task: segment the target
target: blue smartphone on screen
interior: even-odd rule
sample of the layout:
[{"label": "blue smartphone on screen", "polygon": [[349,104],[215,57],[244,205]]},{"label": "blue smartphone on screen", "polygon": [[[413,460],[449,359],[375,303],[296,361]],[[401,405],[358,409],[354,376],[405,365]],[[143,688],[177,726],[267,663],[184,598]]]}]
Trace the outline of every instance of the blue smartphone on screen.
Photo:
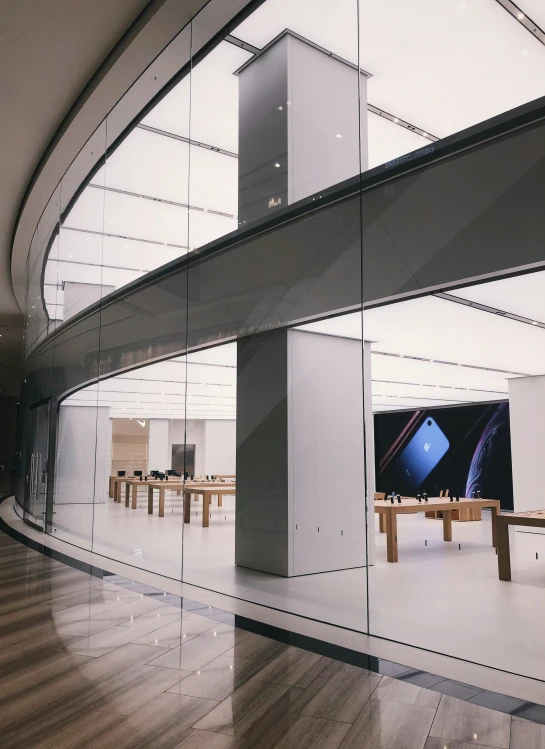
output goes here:
[{"label": "blue smartphone on screen", "polygon": [[427,417],[396,460],[396,473],[401,480],[407,491],[413,492],[417,490],[446,453],[450,446],[448,439],[433,418]]}]

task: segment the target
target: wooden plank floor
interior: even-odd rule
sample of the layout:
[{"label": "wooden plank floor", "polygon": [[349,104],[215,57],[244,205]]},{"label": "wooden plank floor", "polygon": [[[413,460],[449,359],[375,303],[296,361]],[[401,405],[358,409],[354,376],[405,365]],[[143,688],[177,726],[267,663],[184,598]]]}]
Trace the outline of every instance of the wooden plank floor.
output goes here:
[{"label": "wooden plank floor", "polygon": [[426,689],[301,650],[161,602],[155,598],[102,581],[43,556],[0,533],[0,746],[4,749],[234,749],[424,749],[495,747],[499,749],[531,749],[545,746],[545,727]]}]

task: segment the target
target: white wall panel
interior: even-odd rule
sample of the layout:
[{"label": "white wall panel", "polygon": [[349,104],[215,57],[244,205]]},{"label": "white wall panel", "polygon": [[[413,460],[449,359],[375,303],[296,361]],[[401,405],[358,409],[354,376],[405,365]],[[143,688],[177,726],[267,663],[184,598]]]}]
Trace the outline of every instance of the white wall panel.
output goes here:
[{"label": "white wall panel", "polygon": [[[545,464],[543,458],[545,451],[545,376],[513,379],[509,384],[509,401],[511,444],[511,455],[513,476],[514,511],[519,512],[544,508],[543,489],[545,482]],[[532,533],[540,530],[532,528]]]},{"label": "white wall panel", "polygon": [[205,420],[204,425],[205,449],[205,475],[220,474],[236,474],[236,420],[232,420]]},{"label": "white wall panel", "polygon": [[169,449],[169,423],[167,419],[150,419],[149,426],[148,466],[148,471],[157,470],[161,472],[170,468],[171,460],[171,453]]}]

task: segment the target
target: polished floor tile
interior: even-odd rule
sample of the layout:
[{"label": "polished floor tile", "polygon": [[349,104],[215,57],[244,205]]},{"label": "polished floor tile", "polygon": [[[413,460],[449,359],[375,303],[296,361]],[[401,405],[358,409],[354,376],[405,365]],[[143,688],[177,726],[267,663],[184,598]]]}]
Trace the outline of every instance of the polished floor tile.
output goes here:
[{"label": "polished floor tile", "polygon": [[349,723],[353,723],[380,683],[381,677],[375,674],[374,675],[338,672],[323,672],[301,697],[302,711],[305,715]]},{"label": "polished floor tile", "polygon": [[237,659],[227,656],[219,656],[195,672],[189,674],[168,691],[175,693],[207,698],[222,701],[262,670],[259,662],[254,659]]},{"label": "polished floor tile", "polygon": [[511,716],[482,707],[447,696],[442,696],[429,736],[445,739],[477,744],[504,749],[509,749]]},{"label": "polished floor tile", "polygon": [[380,683],[374,695],[376,699],[402,703],[402,704],[413,705],[435,708],[439,705],[441,697],[438,693],[417,686],[412,684],[385,676]]},{"label": "polished floor tile", "polygon": [[427,739],[424,749],[448,749],[488,749],[488,748],[478,744],[449,740],[434,738],[432,737]]},{"label": "polished floor tile", "polygon": [[423,749],[435,714],[435,709],[416,705],[412,705],[376,699],[370,699],[340,745],[340,749]]},{"label": "polished floor tile", "polygon": [[196,728],[245,738],[245,734],[254,734],[265,727],[266,723],[265,717],[270,720],[272,713],[276,722],[285,717],[288,709],[292,707],[303,691],[282,685],[257,681],[254,677],[222,702],[194,726]]},{"label": "polished floor tile", "polygon": [[188,640],[177,647],[171,649],[151,662],[151,665],[172,669],[176,669],[188,671],[196,671],[220,655],[232,649],[230,642],[224,642],[222,639],[204,634],[201,634]]},{"label": "polished floor tile", "polygon": [[297,687],[305,688],[310,686],[316,678],[328,668],[332,669],[335,663],[332,659],[293,647],[288,646],[260,672],[260,680],[269,681]]},{"label": "polished floor tile", "polygon": [[275,745],[274,749],[338,749],[338,748],[350,729],[350,724],[305,716],[301,716],[282,739]]},{"label": "polished floor tile", "polygon": [[175,749],[251,749],[245,740],[220,734],[216,734],[196,729],[192,729],[187,736]]}]

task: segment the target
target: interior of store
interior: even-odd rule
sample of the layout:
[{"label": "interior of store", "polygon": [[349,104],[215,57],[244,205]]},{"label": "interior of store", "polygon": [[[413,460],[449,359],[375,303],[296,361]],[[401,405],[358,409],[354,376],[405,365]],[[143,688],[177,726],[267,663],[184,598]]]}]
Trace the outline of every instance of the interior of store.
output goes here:
[{"label": "interior of store", "polygon": [[[532,653],[541,636],[539,619],[529,614],[541,603],[545,539],[538,528],[517,528],[511,532],[512,583],[499,581],[490,509],[483,507],[476,520],[454,515],[451,543],[444,540],[441,513],[416,512],[400,516],[397,527],[399,558],[395,565],[388,561],[386,538],[374,513],[365,511],[364,465],[362,391],[369,371],[373,414],[374,490],[414,497],[425,490],[430,498],[448,492],[452,499],[477,496],[499,500],[502,512],[540,509],[540,462],[531,436],[539,427],[545,384],[545,271],[503,278],[309,323],[291,331],[305,340],[300,352],[302,370],[293,355],[289,384],[294,402],[287,448],[294,460],[289,480],[295,520],[308,516],[321,526],[329,552],[303,538],[293,542],[294,563],[287,573],[248,560],[244,532],[235,519],[242,513],[235,493],[211,498],[208,527],[203,527],[203,497],[191,496],[188,523],[175,476],[165,477],[165,517],[159,517],[156,497],[149,515],[147,485],[137,487],[136,504],[121,483],[118,502],[110,494],[109,477],[185,468],[188,479],[235,481],[243,460],[244,394],[237,391],[237,361],[242,355],[236,341],[132,370],[76,392],[62,402],[59,413],[53,531],[57,537],[109,557],[205,588],[358,631],[367,630],[367,595],[374,601],[369,614],[369,632],[432,650],[445,650],[458,657],[486,662],[489,647],[490,661],[510,671],[533,673]],[[410,481],[399,474],[412,446],[426,450],[426,461]],[[486,639],[471,637],[476,626],[487,631]],[[287,530],[296,539],[296,525]],[[244,513],[251,510],[243,497]]]}]

